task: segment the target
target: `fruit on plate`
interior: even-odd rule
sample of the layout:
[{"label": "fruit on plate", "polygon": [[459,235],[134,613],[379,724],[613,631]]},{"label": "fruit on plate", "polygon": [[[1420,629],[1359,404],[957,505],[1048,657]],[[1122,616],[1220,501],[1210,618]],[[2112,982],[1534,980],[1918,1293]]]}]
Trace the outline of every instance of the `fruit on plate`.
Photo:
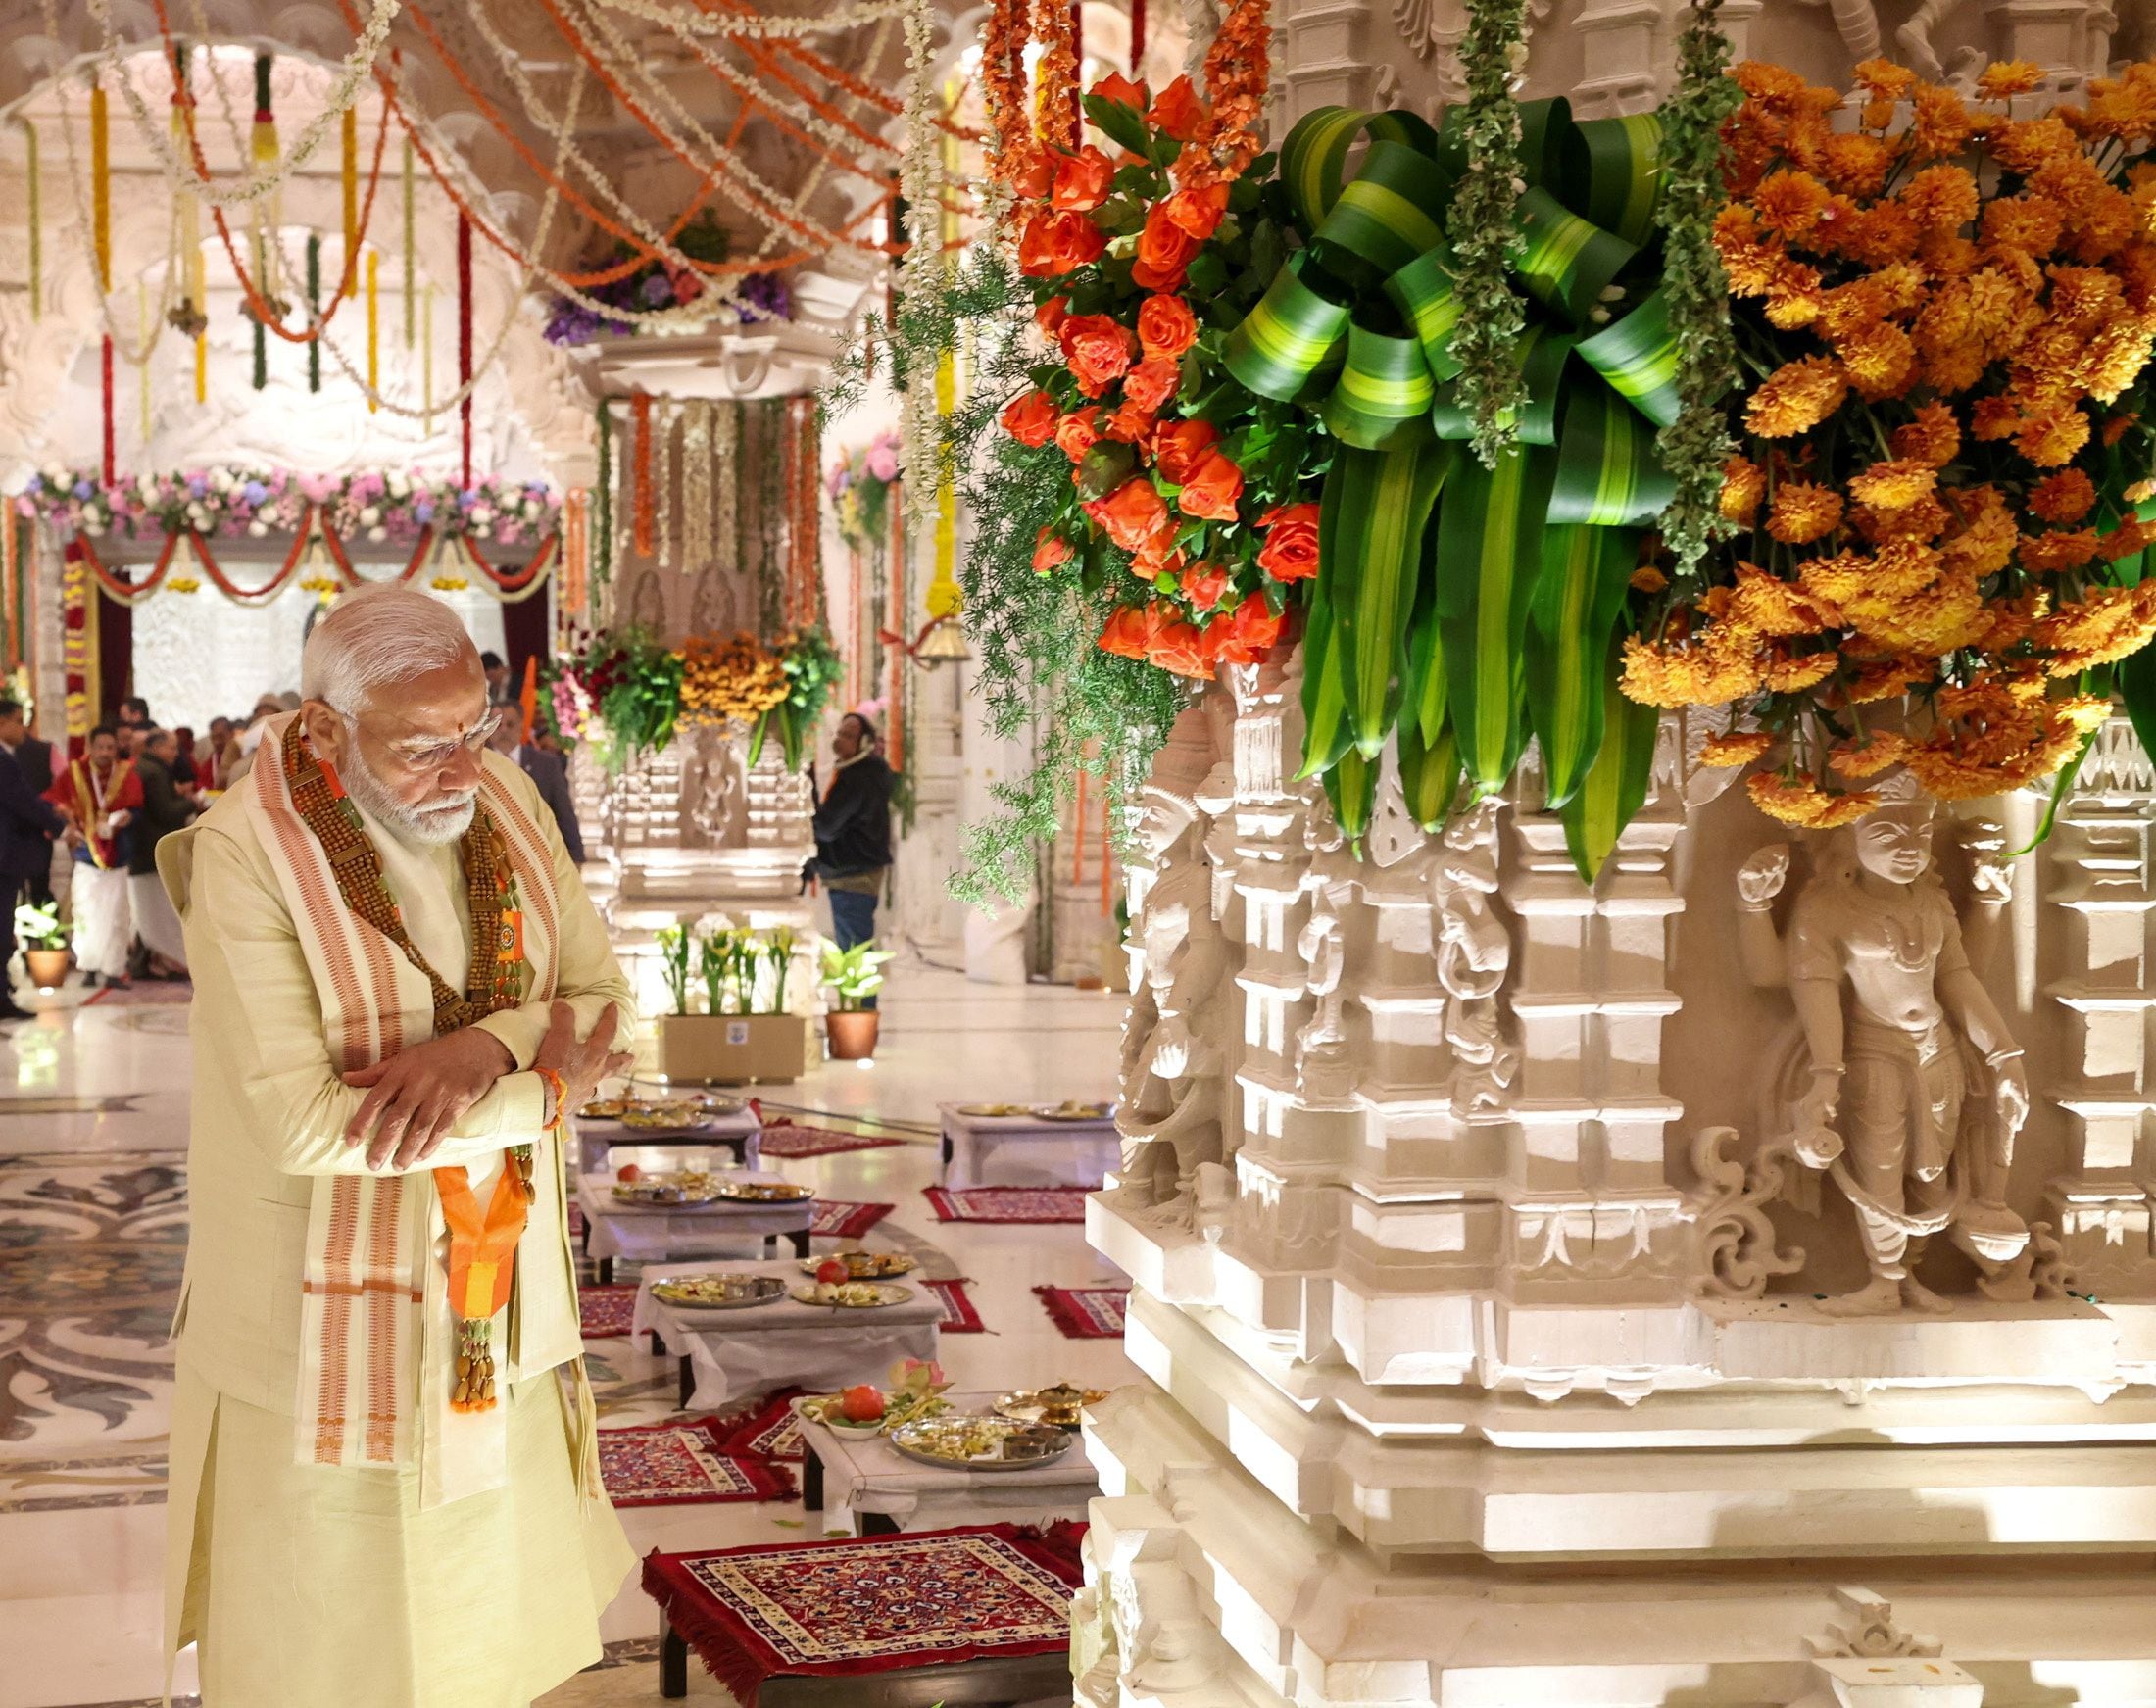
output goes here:
[{"label": "fruit on plate", "polygon": [[869,1385],[858,1385],[844,1390],[839,1396],[841,1416],[850,1422],[864,1423],[878,1420],[884,1416],[886,1405],[884,1396],[880,1391]]},{"label": "fruit on plate", "polygon": [[815,1279],[818,1283],[830,1285],[842,1283],[851,1278],[847,1265],[835,1259],[825,1259],[815,1271]]},{"label": "fruit on plate", "polygon": [[623,1183],[631,1183],[641,1179],[643,1172],[638,1164],[632,1162],[624,1164],[617,1170],[616,1180]]}]

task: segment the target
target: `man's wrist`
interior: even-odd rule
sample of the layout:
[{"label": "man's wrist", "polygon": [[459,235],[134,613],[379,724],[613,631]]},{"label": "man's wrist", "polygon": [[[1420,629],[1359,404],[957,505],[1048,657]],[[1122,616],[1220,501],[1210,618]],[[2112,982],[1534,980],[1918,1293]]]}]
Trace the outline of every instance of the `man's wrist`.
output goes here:
[{"label": "man's wrist", "polygon": [[466,1035],[486,1043],[496,1079],[517,1071],[517,1063],[514,1053],[500,1038],[485,1028],[473,1027]]}]

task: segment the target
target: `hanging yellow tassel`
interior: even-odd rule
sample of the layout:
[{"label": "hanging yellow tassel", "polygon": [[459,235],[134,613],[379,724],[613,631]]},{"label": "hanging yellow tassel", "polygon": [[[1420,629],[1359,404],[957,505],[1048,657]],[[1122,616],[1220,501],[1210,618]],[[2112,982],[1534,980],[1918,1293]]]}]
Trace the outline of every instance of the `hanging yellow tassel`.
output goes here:
[{"label": "hanging yellow tassel", "polygon": [[111,287],[111,206],[109,118],[106,94],[101,84],[93,80],[90,93],[90,139],[93,216],[93,240],[100,286],[108,292]]},{"label": "hanging yellow tassel", "polygon": [[356,108],[348,106],[343,113],[341,122],[342,152],[342,192],[344,252],[343,292],[350,295],[358,279],[359,230],[358,124]]},{"label": "hanging yellow tassel", "polygon": [[378,278],[378,252],[370,249],[366,256],[367,378],[368,389],[367,405],[369,414],[376,413],[379,383]]},{"label": "hanging yellow tassel", "polygon": [[416,342],[417,305],[416,279],[416,176],[414,144],[409,130],[402,139],[402,206],[403,221],[402,244],[403,341],[406,350],[411,350]]},{"label": "hanging yellow tassel", "polygon": [[422,432],[430,437],[432,430],[433,330],[435,286],[431,282],[424,286],[421,322],[421,371]]}]

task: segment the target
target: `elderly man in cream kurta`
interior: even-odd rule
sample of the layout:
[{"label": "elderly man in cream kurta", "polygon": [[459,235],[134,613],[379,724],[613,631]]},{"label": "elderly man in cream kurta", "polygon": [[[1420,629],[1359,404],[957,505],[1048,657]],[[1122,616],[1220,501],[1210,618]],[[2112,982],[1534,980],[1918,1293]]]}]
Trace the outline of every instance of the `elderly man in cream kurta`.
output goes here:
[{"label": "elderly man in cream kurta", "polygon": [[601,1655],[597,1621],[635,1561],[597,1480],[593,1410],[583,1373],[557,1119],[628,1060],[611,1048],[629,1023],[629,988],[537,792],[516,767],[483,752],[494,718],[477,654],[448,608],[416,591],[387,587],[348,595],[313,632],[304,659],[305,706],[271,724],[250,776],[199,822],[161,845],[160,871],[183,916],[194,982],[190,1245],[179,1316],[168,1572],[168,1653],[196,1641],[205,1702],[219,1708],[520,1708]]}]

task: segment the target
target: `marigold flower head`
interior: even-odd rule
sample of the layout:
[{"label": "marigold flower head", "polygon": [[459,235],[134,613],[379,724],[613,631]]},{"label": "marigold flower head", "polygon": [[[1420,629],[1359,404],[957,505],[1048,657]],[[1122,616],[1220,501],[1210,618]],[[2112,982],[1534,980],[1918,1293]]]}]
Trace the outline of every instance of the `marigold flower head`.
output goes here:
[{"label": "marigold flower head", "polygon": [[1927,168],[1915,173],[1899,193],[1900,204],[1919,224],[1931,229],[1956,230],[1978,217],[1979,195],[1975,177],[1963,167],[1942,164]]},{"label": "marigold flower head", "polygon": [[1799,585],[1785,581],[1754,564],[1740,563],[1727,616],[1729,621],[1743,631],[1762,636],[1788,637],[1819,634],[1828,624],[1828,614],[1807,597]]},{"label": "marigold flower head", "polygon": [[1854,67],[1852,74],[1855,81],[1877,100],[1895,101],[1908,94],[1917,81],[1916,74],[1911,69],[1884,58],[1874,57],[1861,62]]},{"label": "marigold flower head", "polygon": [[1784,170],[1770,174],[1753,191],[1749,201],[1761,227],[1787,240],[1801,237],[1810,231],[1829,203],[1829,190],[1808,172]]},{"label": "marigold flower head", "polygon": [[1875,463],[1850,478],[1847,484],[1852,496],[1877,510],[1893,510],[1913,504],[1936,489],[1938,469],[1932,464],[1903,459]]},{"label": "marigold flower head", "polygon": [[1775,745],[1776,737],[1768,731],[1744,731],[1709,736],[1698,754],[1698,762],[1705,766],[1727,768],[1740,767],[1761,757]]},{"label": "marigold flower head", "polygon": [[2018,95],[2032,92],[2041,86],[2044,73],[2039,66],[2028,61],[2005,61],[1989,64],[1978,76],[1976,86],[1979,94],[1987,99],[2002,100]]},{"label": "marigold flower head", "polygon": [[1848,392],[1841,365],[1830,357],[1806,357],[1789,362],[1771,375],[1755,390],[1746,407],[1746,425],[1752,433],[1765,438],[1790,437],[1809,431],[1838,408]]},{"label": "marigold flower head", "polygon": [[1917,364],[1915,343],[1904,329],[1888,322],[1878,322],[1858,329],[1833,342],[1851,385],[1871,401],[1901,395],[1915,377]]},{"label": "marigold flower head", "polygon": [[1806,544],[1831,534],[1840,523],[1844,507],[1842,498],[1831,488],[1810,482],[1792,480],[1782,483],[1775,493],[1766,526],[1775,540],[1791,545]]},{"label": "marigold flower head", "polygon": [[1846,691],[1846,699],[1851,704],[1868,704],[1901,696],[1911,688],[1934,679],[1938,671],[1936,659],[1924,657],[1901,656],[1867,661],[1851,675]]},{"label": "marigold flower head", "polygon": [[1841,745],[1836,748],[1828,759],[1831,768],[1845,779],[1860,780],[1875,776],[1900,761],[1905,748],[1904,739],[1891,733],[1873,732],[1862,746]]},{"label": "marigold flower head", "polygon": [[1776,693],[1797,693],[1816,686],[1835,674],[1840,663],[1839,652],[1831,650],[1776,659],[1766,668],[1766,686]]},{"label": "marigold flower head", "polygon": [[2028,509],[2040,519],[2055,524],[2069,524],[2080,520],[2093,507],[2096,497],[2094,486],[2088,475],[2079,467],[2069,467],[2045,477],[2028,494]]},{"label": "marigold flower head", "polygon": [[2056,116],[2048,115],[2038,118],[2008,122],[1990,137],[1988,146],[1995,159],[2012,171],[2027,176],[2053,161],[2080,151],[2080,143],[2070,128]]},{"label": "marigold flower head", "polygon": [[1914,156],[1922,160],[1947,159],[1960,154],[1976,131],[1977,125],[1958,95],[1948,88],[1921,83],[1912,92],[1913,117],[1907,139]]},{"label": "marigold flower head", "polygon": [[1959,424],[1951,409],[1942,403],[1929,402],[1917,408],[1912,420],[1895,429],[1889,439],[1895,457],[1941,467],[1948,464],[1960,449],[1961,436]]},{"label": "marigold flower head", "polygon": [[1789,781],[1773,772],[1758,772],[1747,780],[1747,794],[1761,811],[1783,822],[1803,828],[1828,829],[1851,823],[1871,812],[1879,804],[1879,795],[1870,791],[1829,792],[1808,774],[1801,773]]},{"label": "marigold flower head", "polygon": [[1719,499],[1719,512],[1724,518],[1741,527],[1751,526],[1765,490],[1765,472],[1760,466],[1740,455],[1734,455],[1725,462],[1724,482]]},{"label": "marigold flower head", "polygon": [[2088,416],[2078,407],[2026,421],[2014,436],[2017,448],[2028,461],[2040,467],[2054,467],[2067,464],[2087,442],[2091,432]]},{"label": "marigold flower head", "polygon": [[1879,195],[1893,160],[1893,150],[1885,139],[1860,131],[1836,133],[1825,144],[1822,170],[1827,183],[1840,193],[1863,199]]}]

